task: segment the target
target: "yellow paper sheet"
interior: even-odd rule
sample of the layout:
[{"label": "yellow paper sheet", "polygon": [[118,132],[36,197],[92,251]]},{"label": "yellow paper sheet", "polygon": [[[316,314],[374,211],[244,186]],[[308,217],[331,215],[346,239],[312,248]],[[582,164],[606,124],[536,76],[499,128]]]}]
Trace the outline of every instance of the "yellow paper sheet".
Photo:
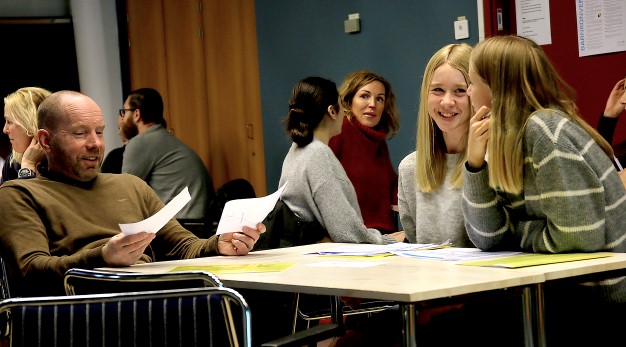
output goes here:
[{"label": "yellow paper sheet", "polygon": [[465,262],[459,263],[459,265],[495,267],[514,268],[542,265],[557,263],[574,261],[614,256],[610,253],[565,253],[563,254],[523,254],[514,256],[499,258]]},{"label": "yellow paper sheet", "polygon": [[268,263],[266,264],[242,264],[220,265],[198,266],[179,266],[169,271],[171,272],[184,271],[191,271],[196,270],[209,272],[215,274],[249,273],[270,272],[281,272],[295,265],[294,263]]},{"label": "yellow paper sheet", "polygon": [[369,260],[374,259],[384,258],[386,257],[393,256],[393,254],[387,253],[385,254],[379,254],[368,256],[370,255],[331,255],[333,254],[325,255],[319,255],[319,257],[328,258],[342,258],[340,259],[352,258],[365,260],[365,259]]}]

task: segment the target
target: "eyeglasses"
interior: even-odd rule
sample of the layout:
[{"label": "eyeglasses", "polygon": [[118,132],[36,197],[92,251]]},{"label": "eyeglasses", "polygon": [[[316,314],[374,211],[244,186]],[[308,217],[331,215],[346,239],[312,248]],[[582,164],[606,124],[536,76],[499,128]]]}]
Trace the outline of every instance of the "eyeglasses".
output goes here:
[{"label": "eyeglasses", "polygon": [[131,108],[127,109],[121,108],[123,109],[119,109],[118,112],[119,116],[123,118],[125,114],[126,111],[131,111],[131,112],[137,109],[135,108]]}]

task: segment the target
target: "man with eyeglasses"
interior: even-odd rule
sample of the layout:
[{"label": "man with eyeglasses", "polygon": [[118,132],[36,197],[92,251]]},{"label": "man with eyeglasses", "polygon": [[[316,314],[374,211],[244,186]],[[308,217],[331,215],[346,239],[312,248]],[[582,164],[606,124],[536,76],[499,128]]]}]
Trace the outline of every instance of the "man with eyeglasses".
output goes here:
[{"label": "man with eyeglasses", "polygon": [[165,204],[172,199],[187,186],[192,197],[192,201],[183,208],[177,215],[177,219],[204,219],[208,209],[208,205],[214,194],[214,190],[211,178],[203,162],[196,152],[166,130],[166,122],[163,116],[163,102],[160,94],[152,88],[143,88],[132,91],[126,99],[123,108],[119,110],[121,131],[128,140],[123,156],[122,173],[129,173],[141,178],[148,183]]},{"label": "man with eyeglasses", "polygon": [[119,223],[130,223],[144,220],[161,210],[164,204],[146,183],[133,175],[100,174],[99,169],[105,147],[103,138],[104,122],[101,110],[91,98],[77,92],[61,91],[51,95],[39,106],[37,138],[46,154],[48,166],[36,179],[6,181],[0,188],[0,252],[10,272],[11,293],[15,296],[52,295],[64,294],[63,279],[65,272],[73,267],[90,269],[106,266],[129,266],[136,263],[217,255],[245,255],[251,250],[265,228],[260,222],[255,229],[244,227],[242,231],[222,234],[205,239],[199,239],[173,219],[156,233],[142,232],[127,236],[120,232]]}]

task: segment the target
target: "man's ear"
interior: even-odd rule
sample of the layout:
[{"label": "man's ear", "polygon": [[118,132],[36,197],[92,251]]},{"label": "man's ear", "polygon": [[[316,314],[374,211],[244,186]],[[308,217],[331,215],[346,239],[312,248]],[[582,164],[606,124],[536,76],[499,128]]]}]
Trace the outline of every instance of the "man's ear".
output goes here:
[{"label": "man's ear", "polygon": [[47,152],[51,150],[51,146],[50,144],[51,140],[51,136],[49,132],[47,130],[43,129],[39,129],[37,132],[37,139],[42,148]]},{"label": "man's ear", "polygon": [[142,122],[141,114],[141,110],[139,109],[135,109],[132,115],[134,123],[137,124],[141,121]]}]

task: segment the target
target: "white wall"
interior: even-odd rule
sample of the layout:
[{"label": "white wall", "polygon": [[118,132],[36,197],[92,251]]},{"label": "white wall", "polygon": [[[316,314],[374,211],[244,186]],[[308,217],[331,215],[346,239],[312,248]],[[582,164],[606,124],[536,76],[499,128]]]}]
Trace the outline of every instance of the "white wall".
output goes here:
[{"label": "white wall", "polygon": [[107,0],[70,0],[70,10],[74,26],[74,30],[79,77],[81,92],[95,100],[102,110],[105,120],[105,126],[104,139],[107,152],[122,145],[118,135],[117,122],[117,110],[123,106],[123,101],[116,13],[115,1]]}]

